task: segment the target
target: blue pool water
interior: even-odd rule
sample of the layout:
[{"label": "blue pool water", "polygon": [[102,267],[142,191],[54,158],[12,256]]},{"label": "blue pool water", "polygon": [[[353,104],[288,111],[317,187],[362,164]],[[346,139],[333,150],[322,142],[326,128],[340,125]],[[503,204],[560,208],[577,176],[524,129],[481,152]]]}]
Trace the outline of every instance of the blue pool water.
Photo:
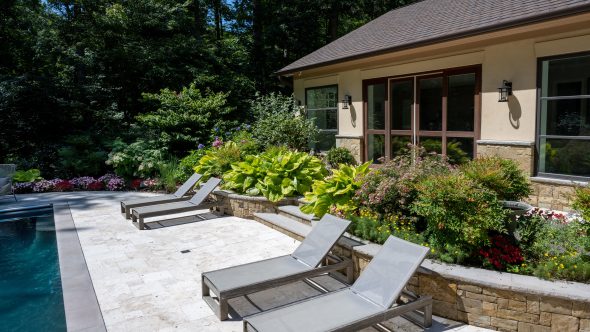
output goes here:
[{"label": "blue pool water", "polygon": [[66,331],[66,325],[55,229],[52,208],[34,212],[35,216],[30,216],[32,212],[24,213],[27,217],[19,218],[17,213],[9,218],[0,214],[0,330],[5,331]]}]

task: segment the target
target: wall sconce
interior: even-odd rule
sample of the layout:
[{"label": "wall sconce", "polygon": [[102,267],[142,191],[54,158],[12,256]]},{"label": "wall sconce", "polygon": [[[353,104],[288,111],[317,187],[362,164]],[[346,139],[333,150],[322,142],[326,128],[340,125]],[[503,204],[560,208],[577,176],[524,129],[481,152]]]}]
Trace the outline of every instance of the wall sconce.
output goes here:
[{"label": "wall sconce", "polygon": [[345,95],[343,100],[342,101],[343,107],[341,108],[345,109],[348,109],[352,102],[352,97],[349,95]]},{"label": "wall sconce", "polygon": [[498,88],[500,96],[498,102],[508,102],[508,96],[512,95],[512,82],[511,82],[504,80],[502,86]]}]

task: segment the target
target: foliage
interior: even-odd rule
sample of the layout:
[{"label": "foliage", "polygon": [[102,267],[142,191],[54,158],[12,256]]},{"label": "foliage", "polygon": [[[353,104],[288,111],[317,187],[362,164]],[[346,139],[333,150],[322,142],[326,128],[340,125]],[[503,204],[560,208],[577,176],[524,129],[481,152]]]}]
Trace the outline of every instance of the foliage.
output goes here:
[{"label": "foliage", "polygon": [[206,181],[211,177],[220,177],[227,171],[231,169],[231,164],[241,160],[241,152],[238,146],[235,142],[229,141],[218,147],[214,147],[206,151],[205,155],[200,158],[193,170],[197,173],[202,174],[202,181]]},{"label": "foliage", "polygon": [[354,165],[358,164],[357,163],[351,152],[347,149],[342,147],[332,147],[328,152],[326,156],[326,160],[329,165],[333,168],[337,167],[341,164]]},{"label": "foliage", "polygon": [[147,129],[157,141],[159,146],[166,146],[173,154],[184,153],[194,147],[200,142],[207,142],[212,127],[219,127],[227,116],[235,109],[227,104],[228,93],[214,93],[208,91],[203,95],[193,82],[187,87],[183,87],[179,93],[166,88],[161,90],[158,94],[144,93],[143,98],[146,103],[156,105],[156,110],[138,115],[136,118],[140,125]]},{"label": "foliage", "polygon": [[116,140],[113,145],[113,149],[108,155],[107,165],[111,165],[117,175],[127,178],[137,176],[145,178],[154,175],[157,171],[159,165],[165,157],[167,153],[166,148],[158,148],[154,147],[155,143],[152,141],[146,141],[140,139],[130,144],[126,144],[121,140]]},{"label": "foliage", "polygon": [[260,146],[264,148],[271,146],[278,146],[282,145],[292,149],[303,151],[309,150],[310,144],[315,142],[319,131],[313,120],[308,119],[304,116],[292,97],[272,93],[266,96],[262,96],[258,95],[256,99],[251,102],[251,111],[256,119],[252,126],[252,134]]},{"label": "foliage", "polygon": [[532,191],[530,183],[527,176],[518,166],[515,161],[494,156],[490,157],[480,157],[462,166],[461,171],[469,178],[479,183],[483,186],[497,193],[499,200],[517,201],[530,195]]},{"label": "foliage", "polygon": [[306,204],[300,209],[306,213],[312,213],[317,217],[321,217],[333,207],[341,211],[351,211],[357,208],[352,204],[352,198],[355,193],[361,186],[365,176],[369,171],[369,167],[372,162],[368,162],[356,167],[340,163],[340,168],[332,170],[332,175],[324,180],[318,180],[313,183],[311,192],[305,193]]},{"label": "foliage", "polygon": [[517,245],[510,243],[510,240],[506,236],[500,235],[495,235],[490,240],[490,245],[482,248],[478,252],[483,258],[483,263],[484,267],[492,268],[500,270],[504,270],[512,266],[521,264],[524,260],[520,249]]},{"label": "foliage", "polygon": [[95,175],[104,174],[106,166],[105,161],[108,155],[106,148],[107,144],[103,143],[100,139],[86,134],[80,134],[78,135],[72,135],[65,138],[64,146],[58,149],[57,153],[59,158],[59,166],[57,172],[60,176],[66,177],[79,176],[83,174]]},{"label": "foliage", "polygon": [[285,197],[306,193],[310,190],[313,182],[324,178],[328,174],[321,160],[306,153],[290,151],[282,152],[277,150],[256,155],[245,156],[244,161],[233,163],[230,170],[223,176],[225,188],[234,190],[237,192],[255,196],[262,195],[271,201],[275,202]]},{"label": "foliage", "polygon": [[376,214],[368,210],[361,210],[358,216],[354,215],[348,216],[352,222],[349,228],[349,232],[354,235],[376,243],[383,244],[387,239],[391,235],[404,239],[408,241],[420,244],[425,245],[423,236],[416,231],[414,220],[393,215],[383,218]]},{"label": "foliage", "polygon": [[34,182],[42,179],[41,174],[41,172],[37,169],[29,169],[25,171],[23,170],[17,170],[14,174],[12,179],[14,183],[29,182]]},{"label": "foliage", "polygon": [[167,192],[173,192],[176,190],[179,179],[179,174],[178,169],[179,165],[178,160],[172,159],[164,162],[158,163],[158,167],[159,181],[160,183]]},{"label": "foliage", "polygon": [[416,185],[417,195],[410,208],[415,214],[424,218],[428,224],[426,232],[432,247],[441,248],[446,244],[456,245],[468,252],[473,252],[477,249],[490,244],[488,236],[491,231],[502,233],[506,232],[505,225],[505,213],[494,192],[486,188],[480,187],[475,181],[456,171],[448,174],[439,174],[426,177]]},{"label": "foliage", "polygon": [[[395,214],[411,216],[412,212],[410,208],[412,202],[416,199],[417,193],[415,185],[423,179],[433,174],[444,174],[448,173],[451,167],[442,156],[433,154],[428,154],[421,148],[412,146],[408,153],[397,157],[369,174],[355,196],[354,200],[358,206],[364,207],[383,215]],[[414,160],[413,156],[417,156]]]},{"label": "foliage", "polygon": [[[580,212],[582,217],[586,220],[590,222],[590,187],[579,187],[575,189],[575,193],[572,207]],[[590,236],[590,227],[588,231],[588,236]]]},{"label": "foliage", "polygon": [[187,156],[181,159],[178,165],[176,172],[176,176],[179,182],[185,182],[191,175],[195,173],[194,168],[198,163],[200,159],[204,156],[207,151],[203,146],[203,148],[196,150],[191,151]]},{"label": "foliage", "polygon": [[239,130],[232,134],[231,140],[237,144],[240,149],[242,157],[244,157],[247,155],[253,155],[261,152],[261,148],[257,141],[249,131],[245,130]]}]

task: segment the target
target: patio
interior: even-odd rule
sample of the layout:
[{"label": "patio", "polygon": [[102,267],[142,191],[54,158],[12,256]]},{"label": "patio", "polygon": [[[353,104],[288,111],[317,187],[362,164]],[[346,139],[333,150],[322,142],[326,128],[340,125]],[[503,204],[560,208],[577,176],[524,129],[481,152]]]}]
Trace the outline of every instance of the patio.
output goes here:
[{"label": "patio", "polygon": [[[207,214],[206,220],[199,221],[189,216],[177,215],[175,219],[159,223],[151,223],[152,230],[139,231],[119,213],[119,204],[121,200],[150,195],[143,193],[103,192],[78,192],[19,195],[19,203],[49,201],[69,204],[106,326],[109,331],[145,330],[150,331],[242,331],[241,318],[220,322],[201,298],[200,276],[201,272],[287,254],[299,244],[291,238],[254,221],[233,217],[223,217]],[[230,301],[230,305],[233,309],[232,316],[244,316],[321,293],[311,285],[301,282],[296,284],[257,293]],[[434,326],[428,331],[484,331],[485,329],[469,326],[435,317]],[[399,318],[385,324],[397,331],[421,331],[419,327]],[[330,277],[319,277],[313,281],[330,291],[345,286]]]}]

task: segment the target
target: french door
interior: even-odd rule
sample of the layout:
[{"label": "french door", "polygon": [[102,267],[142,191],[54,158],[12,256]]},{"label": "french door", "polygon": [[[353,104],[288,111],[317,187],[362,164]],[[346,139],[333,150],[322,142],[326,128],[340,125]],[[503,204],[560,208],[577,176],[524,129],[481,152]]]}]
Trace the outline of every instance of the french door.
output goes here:
[{"label": "french door", "polygon": [[474,157],[476,149],[476,140],[479,136],[480,120],[480,100],[481,72],[479,67],[474,67],[441,71],[433,73],[410,75],[402,77],[372,79],[363,82],[363,92],[365,123],[365,159],[378,164],[392,159],[397,156],[406,152],[409,144],[419,144],[428,151],[447,155],[451,163],[460,164]]}]

